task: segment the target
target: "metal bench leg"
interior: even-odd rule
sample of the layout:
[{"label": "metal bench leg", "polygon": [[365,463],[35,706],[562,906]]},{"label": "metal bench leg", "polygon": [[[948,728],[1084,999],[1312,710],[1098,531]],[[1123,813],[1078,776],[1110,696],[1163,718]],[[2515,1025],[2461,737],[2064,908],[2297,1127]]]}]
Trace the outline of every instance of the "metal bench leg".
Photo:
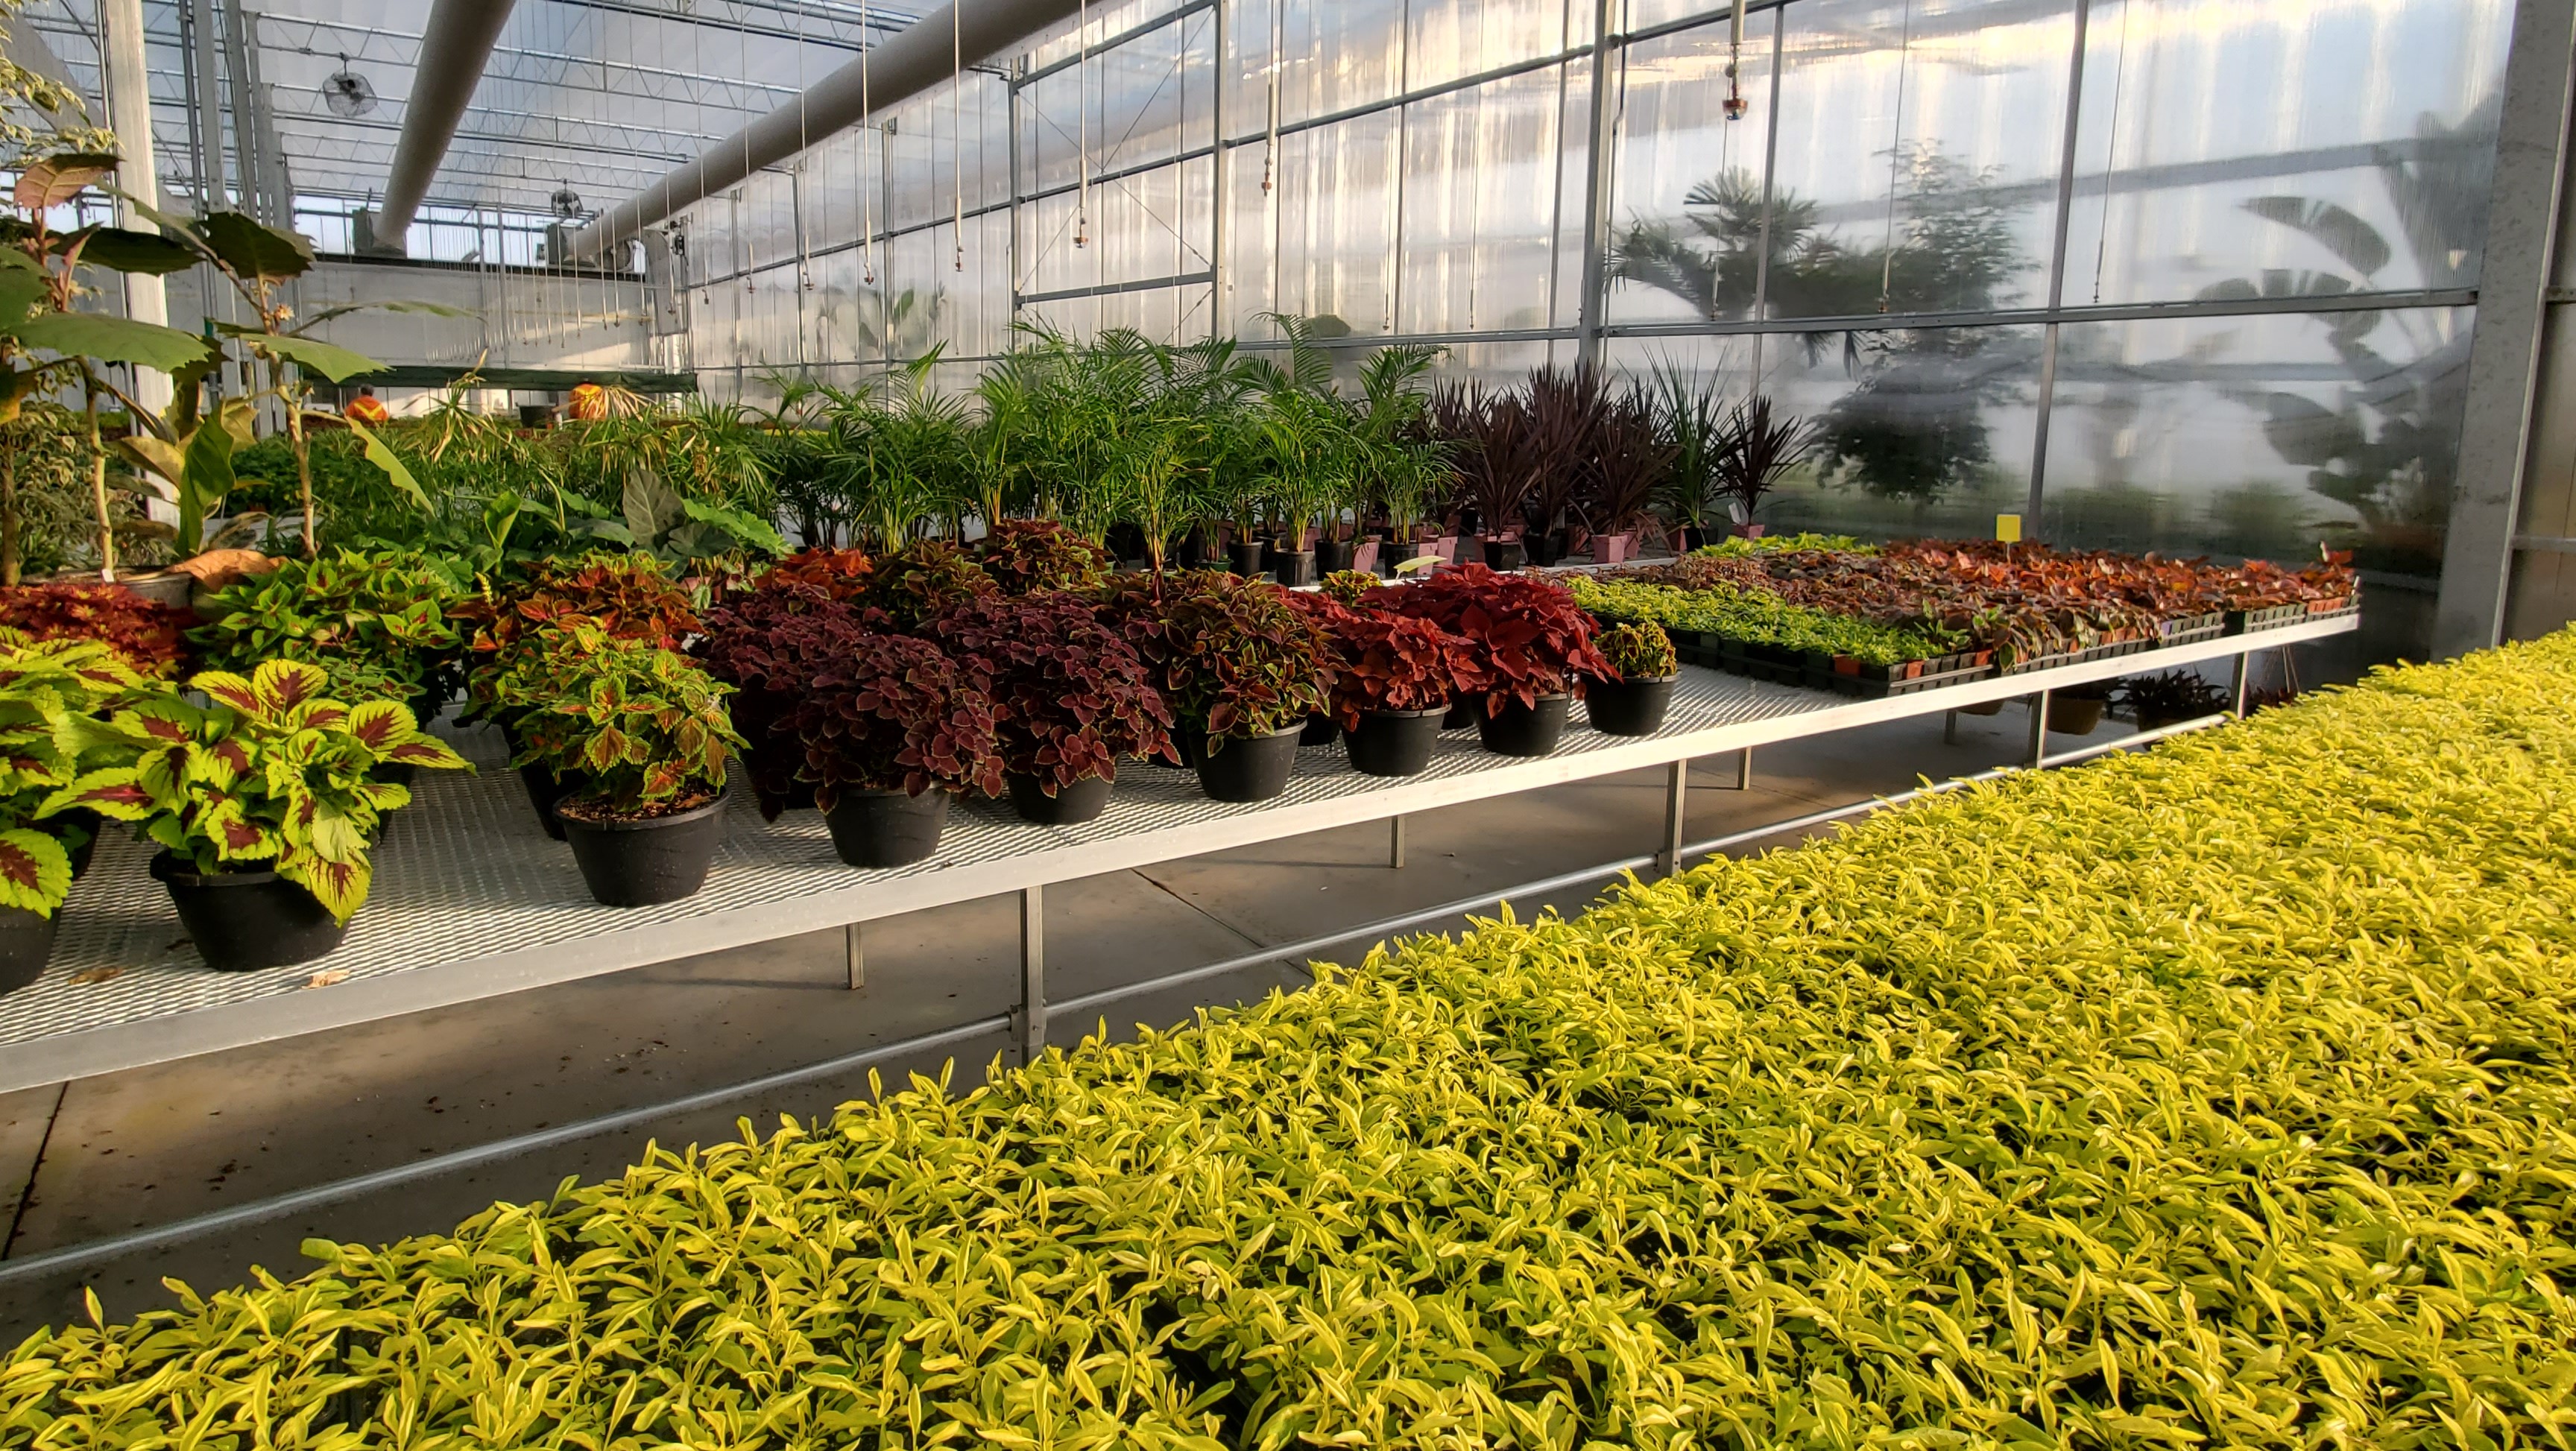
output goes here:
[{"label": "metal bench leg", "polygon": [[1020,892],[1020,913],[1022,969],[1022,998],[1017,1012],[1021,1063],[1030,1065],[1043,1055],[1047,1041],[1048,1016],[1044,977],[1044,887],[1031,885]]},{"label": "metal bench leg", "polygon": [[1685,828],[1685,815],[1689,762],[1681,760],[1669,763],[1663,843],[1656,854],[1655,867],[1658,875],[1671,875],[1678,869]]},{"label": "metal bench leg", "polygon": [[2232,712],[2238,719],[2246,715],[2253,652],[2249,650],[2237,654],[2234,659],[2231,688]]},{"label": "metal bench leg", "polygon": [[1390,818],[1389,827],[1388,868],[1401,870],[1405,864],[1406,830],[1405,817],[1399,814]]},{"label": "metal bench leg", "polygon": [[1750,791],[1753,775],[1753,748],[1748,746],[1739,753],[1737,764],[1737,776],[1733,789],[1740,791]]},{"label": "metal bench leg", "polygon": [[1945,745],[1959,745],[1958,730],[1959,712],[1954,708],[1946,712],[1944,735]]},{"label": "metal bench leg", "polygon": [[2044,766],[2047,743],[2047,717],[2051,691],[2044,690],[2029,698],[2031,713],[2029,755],[2028,763],[2031,769],[2039,769]]},{"label": "metal bench leg", "polygon": [[848,990],[855,992],[863,989],[866,983],[862,923],[852,922],[845,925],[845,964]]}]

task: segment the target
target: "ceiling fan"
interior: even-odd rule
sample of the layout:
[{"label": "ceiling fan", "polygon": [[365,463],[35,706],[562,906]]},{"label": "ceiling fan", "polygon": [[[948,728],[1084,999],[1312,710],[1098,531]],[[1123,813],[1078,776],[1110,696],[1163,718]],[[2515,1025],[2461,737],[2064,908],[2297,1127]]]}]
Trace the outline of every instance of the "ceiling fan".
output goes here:
[{"label": "ceiling fan", "polygon": [[377,97],[371,83],[364,77],[348,69],[345,55],[340,57],[341,67],[323,82],[321,88],[328,110],[338,117],[353,118],[367,114],[376,108]]}]

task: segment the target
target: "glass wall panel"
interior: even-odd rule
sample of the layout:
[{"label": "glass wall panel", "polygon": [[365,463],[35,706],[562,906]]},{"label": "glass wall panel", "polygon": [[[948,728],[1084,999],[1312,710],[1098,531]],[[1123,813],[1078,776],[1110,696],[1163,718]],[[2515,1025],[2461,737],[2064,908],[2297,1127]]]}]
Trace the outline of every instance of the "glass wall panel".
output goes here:
[{"label": "glass wall panel", "polygon": [[2228,0],[2096,0],[2090,17],[2066,300],[2125,303],[2211,296],[2251,297],[2474,285],[2482,243],[2501,74],[2513,7],[2505,0],[2307,0],[2303,4],[2248,5]]},{"label": "glass wall panel", "polygon": [[2390,573],[2436,576],[2456,464],[2472,309],[2461,308],[2204,318],[2088,324],[2063,329],[2043,514],[2048,539],[2090,547],[2309,560],[2322,542],[2354,550],[2362,567]]},{"label": "glass wall panel", "polygon": [[1041,78],[1020,89],[1023,188],[1040,192],[1076,184],[1085,155],[1095,175],[1151,162],[1209,143],[1213,94],[1213,14],[1202,10],[1090,60]]},{"label": "glass wall panel", "polygon": [[1785,9],[1786,49],[1778,91],[1777,148],[1770,206],[1767,316],[1788,318],[1982,310],[2044,301],[2073,42],[2072,0],[1999,4],[1989,0],[1803,0]]},{"label": "glass wall panel", "polygon": [[1579,0],[1412,0],[1407,4],[1406,59],[1402,90],[1408,93],[1512,65],[1562,53],[1567,46],[1570,17]]},{"label": "glass wall panel", "polygon": [[[1380,335],[1392,328],[1395,193],[1399,115],[1393,110],[1286,136],[1279,142],[1273,206],[1275,265],[1274,305],[1280,310],[1323,320],[1328,329]],[[1238,166],[1255,165],[1260,149],[1247,147],[1235,157]]]},{"label": "glass wall panel", "polygon": [[[1212,162],[1202,158],[1093,186],[1088,197],[1087,221],[1077,215],[1086,209],[1080,195],[1069,192],[1024,205],[1021,223],[1021,292],[1037,294],[1203,272],[1209,267],[1208,194]],[[1089,239],[1077,247],[1077,226]]]},{"label": "glass wall panel", "polygon": [[1760,269],[1763,185],[1772,98],[1776,10],[1748,15],[1739,83],[1747,114],[1734,121],[1725,116],[1731,28],[1712,24],[1631,46],[1624,53],[1621,123],[1616,134],[1610,211],[1611,283],[1605,314],[1613,323],[1743,319],[1752,315]]},{"label": "glass wall panel", "polygon": [[1274,93],[1278,123],[1288,125],[1394,97],[1403,90],[1403,5],[1383,3],[1353,4],[1343,0],[1237,0],[1230,13],[1229,45],[1235,97],[1229,97],[1227,122],[1235,136],[1260,135],[1271,120]]},{"label": "glass wall panel", "polygon": [[1407,107],[1404,118],[1406,163],[1401,218],[1398,330],[1430,333],[1544,328],[1551,323],[1550,290],[1559,235],[1557,167],[1561,69],[1552,67],[1450,93]]}]

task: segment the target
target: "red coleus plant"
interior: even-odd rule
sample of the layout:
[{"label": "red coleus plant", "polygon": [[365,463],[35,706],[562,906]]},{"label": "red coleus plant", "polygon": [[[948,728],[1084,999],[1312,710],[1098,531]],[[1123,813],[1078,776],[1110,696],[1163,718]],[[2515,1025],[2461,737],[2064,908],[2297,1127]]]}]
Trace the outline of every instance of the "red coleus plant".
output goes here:
[{"label": "red coleus plant", "polygon": [[995,706],[972,662],[958,661],[926,639],[865,631],[847,620],[818,618],[812,657],[817,668],[789,718],[789,727],[803,747],[803,777],[815,784],[817,804],[829,812],[846,792],[899,790],[915,797],[931,789],[1002,791],[1004,783]]},{"label": "red coleus plant", "polygon": [[1352,609],[1328,601],[1309,607],[1333,638],[1336,671],[1332,691],[1333,712],[1345,728],[1356,729],[1363,714],[1447,708],[1453,698],[1482,691],[1486,677],[1473,642],[1427,619],[1369,609]]},{"label": "red coleus plant", "polygon": [[996,522],[975,550],[975,559],[1006,595],[1024,596],[1054,591],[1092,592],[1113,573],[1114,561],[1104,548],[1053,520],[1007,519]]},{"label": "red coleus plant", "polygon": [[533,630],[564,627],[574,618],[584,619],[610,638],[643,641],[664,649],[679,650],[702,626],[688,592],[646,555],[596,555],[569,569],[548,570],[524,595],[462,608],[456,613],[481,616],[484,622],[474,639],[474,649],[485,654],[506,650]]},{"label": "red coleus plant", "polygon": [[822,664],[856,635],[887,632],[891,627],[883,613],[831,595],[827,587],[796,579],[780,580],[774,573],[753,590],[709,614],[694,650],[712,676],[736,688],[729,705],[733,723],[746,742],[742,763],[765,818],[774,820],[798,794],[803,752],[790,727],[791,716]]},{"label": "red coleus plant", "polygon": [[960,547],[945,539],[916,540],[877,562],[864,600],[889,615],[900,629],[915,629],[952,607],[972,599],[999,593],[999,587]]},{"label": "red coleus plant", "polygon": [[1563,586],[1535,575],[1499,573],[1472,563],[1414,585],[1384,588],[1365,598],[1382,610],[1432,622],[1468,640],[1480,678],[1470,690],[1483,690],[1488,714],[1498,714],[1510,700],[1529,707],[1542,697],[1561,693],[1582,694],[1585,680],[1614,674],[1593,643],[1594,621]]},{"label": "red coleus plant", "polygon": [[870,556],[857,549],[806,548],[779,561],[754,582],[753,591],[812,590],[840,600],[857,600],[863,597],[874,571]]},{"label": "red coleus plant", "polygon": [[144,598],[120,586],[103,583],[51,582],[0,589],[0,626],[23,634],[31,641],[94,640],[107,645],[140,674],[168,678],[178,674],[187,657],[186,632],[199,622],[194,614]]},{"label": "red coleus plant", "polygon": [[924,633],[960,658],[970,659],[985,677],[998,713],[1000,749],[1008,772],[1033,777],[1049,797],[1087,778],[1116,780],[1116,763],[1121,757],[1162,756],[1176,760],[1167,735],[1173,719],[1142,658],[1122,636],[1101,623],[1091,606],[1069,593],[1056,592],[1015,599],[976,600],[957,607],[928,626]]},{"label": "red coleus plant", "polygon": [[1101,614],[1139,651],[1176,718],[1200,725],[1214,738],[1270,735],[1324,711],[1332,678],[1332,645],[1323,628],[1277,585],[1216,571],[1126,575],[1110,583]]}]

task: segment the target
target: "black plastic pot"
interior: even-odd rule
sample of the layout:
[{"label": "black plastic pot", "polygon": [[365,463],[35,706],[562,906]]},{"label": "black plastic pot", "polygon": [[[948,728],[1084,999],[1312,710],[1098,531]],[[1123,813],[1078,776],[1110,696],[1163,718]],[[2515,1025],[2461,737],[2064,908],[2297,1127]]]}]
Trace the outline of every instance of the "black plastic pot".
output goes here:
[{"label": "black plastic pot", "polygon": [[1275,556],[1274,577],[1283,586],[1295,587],[1314,584],[1317,580],[1317,553],[1312,549],[1298,552],[1278,551]]},{"label": "black plastic pot", "polygon": [[935,854],[954,796],[946,790],[932,789],[915,798],[900,791],[845,792],[824,816],[837,854],[848,865],[864,868],[886,868],[918,862]]},{"label": "black plastic pot", "polygon": [[[54,814],[45,824],[53,828],[58,840],[65,841],[72,877],[76,880],[84,875],[92,859],[100,835],[106,828],[105,820],[94,811],[83,808],[75,808]],[[87,834],[77,846],[68,845],[69,827],[80,827]]]},{"label": "black plastic pot", "polygon": [[566,814],[560,801],[554,814],[563,826],[579,868],[596,901],[606,906],[637,907],[685,899],[702,889],[714,855],[725,837],[724,799],[720,796],[703,806],[680,813],[639,820],[585,820],[579,810]]},{"label": "black plastic pot", "polygon": [[586,784],[578,779],[559,778],[543,765],[531,764],[517,768],[531,805],[547,835],[558,842],[566,839],[566,830],[554,811],[554,803],[579,790]]},{"label": "black plastic pot", "polygon": [[1341,732],[1337,719],[1331,715],[1319,714],[1309,717],[1302,729],[1300,740],[1301,746],[1330,745],[1340,738]]},{"label": "black plastic pot", "polygon": [[1267,544],[1259,541],[1234,541],[1227,546],[1231,572],[1242,577],[1258,577],[1266,572],[1264,561],[1268,548]]},{"label": "black plastic pot", "polygon": [[1349,763],[1359,773],[1382,777],[1399,777],[1417,774],[1427,767],[1439,735],[1444,711],[1435,710],[1363,712],[1358,726],[1344,737]]},{"label": "black plastic pot", "polygon": [[2098,697],[2052,695],[2048,701],[2046,727],[2052,734],[2088,735],[2098,729],[2103,719],[2106,702]]},{"label": "black plastic pot", "polygon": [[1543,567],[1560,564],[1570,553],[1568,535],[1563,531],[1552,531],[1540,534],[1525,536],[1523,546],[1528,563]]},{"label": "black plastic pot", "polygon": [[1518,700],[1505,701],[1499,714],[1479,715],[1478,724],[1484,748],[1491,753],[1519,757],[1541,757],[1552,753],[1561,740],[1569,715],[1571,696],[1562,693],[1540,697],[1535,706],[1522,705]]},{"label": "black plastic pot", "polygon": [[40,977],[49,960],[56,940],[62,908],[57,907],[51,917],[21,908],[0,908],[0,996],[32,983]]},{"label": "black plastic pot", "polygon": [[1505,572],[1522,569],[1527,561],[1523,542],[1518,539],[1500,539],[1488,538],[1481,541],[1485,564],[1492,569]]},{"label": "black plastic pot", "polygon": [[1041,825],[1075,825],[1092,821],[1102,814],[1111,796],[1112,781],[1091,775],[1062,788],[1052,797],[1046,795],[1037,777],[1013,773],[1005,777],[1012,805],[1021,819]]},{"label": "black plastic pot", "polygon": [[1466,729],[1474,725],[1483,713],[1482,697],[1469,697],[1453,701],[1442,716],[1440,730],[1445,731]]},{"label": "black plastic pot", "polygon": [[1186,770],[1195,769],[1203,751],[1205,732],[1203,724],[1195,721],[1176,721],[1168,733],[1178,759],[1177,763],[1158,757],[1148,758],[1156,765]]},{"label": "black plastic pot", "polygon": [[1302,723],[1267,736],[1213,738],[1196,766],[1204,794],[1215,801],[1239,803],[1257,802],[1283,794],[1291,777],[1303,729]]},{"label": "black plastic pot", "polygon": [[247,971],[303,963],[326,955],[341,945],[346,929],[305,887],[264,869],[200,875],[187,863],[165,851],[152,858],[149,871],[167,887],[183,927],[207,966],[218,971]]},{"label": "black plastic pot", "polygon": [[415,784],[418,768],[411,762],[380,762],[370,770],[369,779],[379,784],[399,785],[409,788]]},{"label": "black plastic pot", "polygon": [[1323,575],[1352,569],[1357,547],[1356,543],[1320,539],[1315,546],[1315,568]]},{"label": "black plastic pot", "polygon": [[1593,728],[1601,733],[1626,737],[1652,736],[1661,729],[1678,680],[1678,674],[1660,677],[1590,684],[1586,696],[1587,715]]}]

